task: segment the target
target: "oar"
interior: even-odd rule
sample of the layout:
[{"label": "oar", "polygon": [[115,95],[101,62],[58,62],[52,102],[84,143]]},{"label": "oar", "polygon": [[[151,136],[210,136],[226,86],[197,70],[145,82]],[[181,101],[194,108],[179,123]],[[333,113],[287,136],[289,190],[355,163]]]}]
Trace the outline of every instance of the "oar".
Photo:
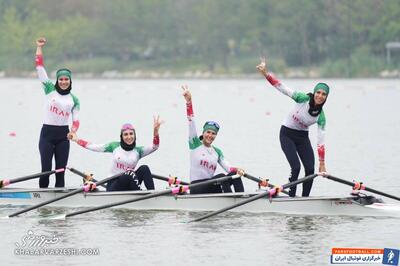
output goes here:
[{"label": "oar", "polygon": [[8,185],[24,181],[36,178],[43,176],[61,172],[65,171],[65,169],[64,168],[60,168],[55,170],[44,172],[39,173],[21,177],[12,179],[6,179],[0,180],[0,188],[2,188]]},{"label": "oar", "polygon": [[[243,205],[254,201],[258,199],[276,194],[277,190],[276,186],[275,188],[251,197],[247,199],[232,205],[216,211],[212,212],[208,214],[192,220],[188,222],[197,222],[216,215],[221,213],[232,209]],[[307,176],[281,186],[279,190],[283,190],[294,186],[304,182],[312,179],[316,177],[318,174],[314,174]]]},{"label": "oar", "polygon": [[[259,186],[261,186],[264,180],[261,179],[251,175],[247,173],[243,176],[259,184]],[[272,184],[267,181],[266,181],[267,183],[267,187],[272,188],[273,188],[276,186]],[[285,190],[281,191],[281,192],[287,195],[288,195],[290,194],[286,191]]]},{"label": "oar", "polygon": [[[96,182],[99,182],[95,179],[94,177],[93,179],[91,174],[85,174],[85,173],[78,170],[74,168],[68,167],[67,168],[67,169],[74,173],[75,174],[76,174],[84,178],[84,180]],[[99,185],[105,188],[107,188],[107,186],[103,184]]]},{"label": "oar", "polygon": [[[180,180],[175,177],[166,177],[154,174],[152,174],[152,177],[159,180],[166,181],[171,185],[178,185],[180,184],[185,185],[189,185],[189,183],[185,182]],[[91,178],[91,175],[86,174],[74,168],[67,167],[70,171],[82,177],[86,180],[90,180],[89,179],[94,182],[97,182],[97,180],[93,178]],[[106,185],[100,185],[102,186],[106,189]]]},{"label": "oar", "polygon": [[189,183],[182,181],[176,177],[166,177],[154,174],[152,174],[152,177],[156,179],[166,181],[171,185],[189,185]]},{"label": "oar", "polygon": [[336,177],[329,175],[325,175],[324,177],[337,182],[347,185],[351,186],[355,189],[358,184],[359,188],[359,189],[367,191],[383,196],[400,201],[400,198],[393,195],[388,194],[384,192],[379,191],[365,186],[359,183],[356,183],[352,182]]},{"label": "oar", "polygon": [[[13,213],[5,217],[5,218],[9,217],[7,218],[13,217],[18,215],[43,206],[69,197],[84,191],[88,191],[88,186],[83,186],[82,188],[76,189],[70,192],[58,197],[45,201],[27,208]],[[98,186],[100,185],[108,182],[123,175],[125,173],[120,173],[104,179],[95,183],[97,187]]]},{"label": "oar", "polygon": [[219,183],[232,178],[236,178],[239,176],[225,176],[223,177],[209,180],[193,184],[170,188],[162,191],[153,193],[143,196],[132,199],[116,202],[95,207],[61,215],[54,217],[54,219],[63,219],[81,214],[95,211],[113,207],[125,204],[131,203],[148,199],[153,198],[164,195],[170,194],[174,194],[183,193],[189,189],[206,185],[210,184]]}]

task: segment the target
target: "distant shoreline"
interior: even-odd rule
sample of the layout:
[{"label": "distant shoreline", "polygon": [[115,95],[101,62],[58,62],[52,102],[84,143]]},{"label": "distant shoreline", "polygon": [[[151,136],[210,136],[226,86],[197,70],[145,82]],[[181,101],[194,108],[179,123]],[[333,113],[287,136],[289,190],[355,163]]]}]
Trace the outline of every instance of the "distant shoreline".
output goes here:
[{"label": "distant shoreline", "polygon": [[[258,79],[261,77],[259,73],[237,73],[233,74],[227,73],[219,74],[221,73],[214,73],[207,71],[188,71],[181,73],[173,73],[169,71],[158,72],[156,71],[143,71],[139,70],[131,72],[121,72],[113,70],[105,71],[101,73],[89,72],[77,73],[73,73],[74,78],[85,79],[161,79],[183,79],[181,78],[190,79]],[[277,76],[281,78],[306,79],[318,79],[325,78],[329,79],[333,78],[346,79],[372,78],[391,79],[396,79],[400,78],[400,70],[385,70],[380,72],[378,76],[358,77],[352,77],[338,76],[324,77],[313,71],[291,70],[284,73],[276,73]],[[0,79],[13,78],[36,78],[37,76],[36,71],[22,71],[18,74],[10,74],[0,70]],[[55,79],[55,72],[51,72],[49,76]]]}]

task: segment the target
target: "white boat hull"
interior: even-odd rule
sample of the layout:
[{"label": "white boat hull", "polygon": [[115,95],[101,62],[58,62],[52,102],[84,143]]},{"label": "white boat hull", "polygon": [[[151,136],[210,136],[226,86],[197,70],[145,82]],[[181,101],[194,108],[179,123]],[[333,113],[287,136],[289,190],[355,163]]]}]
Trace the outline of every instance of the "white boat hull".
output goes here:
[{"label": "white boat hull", "polygon": [[[351,197],[316,197],[300,198],[302,197],[291,198],[282,196],[274,198],[271,201],[267,198],[258,199],[252,202],[233,209],[230,211],[261,213],[273,213],[295,215],[333,215],[356,216],[375,216],[400,217],[400,205],[395,204],[377,203],[369,205],[362,205],[353,200]],[[226,193],[221,194],[183,195],[178,196],[166,195],[132,203],[121,205],[113,208],[123,208],[139,210],[173,210],[196,211],[215,211],[239,202],[244,200],[258,193]],[[115,202],[136,198],[151,193],[147,191],[127,191],[123,192],[106,192],[80,193],[48,205],[48,206],[59,207],[81,208],[94,207]],[[53,198],[58,197],[70,191],[72,191],[67,189],[9,189],[0,190],[0,206],[21,206],[34,205]]]}]

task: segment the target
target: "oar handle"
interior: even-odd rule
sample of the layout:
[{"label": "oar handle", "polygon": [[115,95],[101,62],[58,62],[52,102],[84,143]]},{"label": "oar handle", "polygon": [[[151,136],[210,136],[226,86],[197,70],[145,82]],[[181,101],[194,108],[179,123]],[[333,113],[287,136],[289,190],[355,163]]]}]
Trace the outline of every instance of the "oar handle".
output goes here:
[{"label": "oar handle", "polygon": [[211,179],[197,183],[192,183],[188,185],[182,185],[171,189],[171,193],[174,194],[181,194],[193,188],[198,187],[199,187],[211,184],[217,184],[231,179],[240,178],[240,175],[227,175],[225,176],[213,179]]},{"label": "oar handle", "polygon": [[[400,201],[400,198],[396,196],[388,194],[384,192],[379,191],[369,187],[363,186],[363,190],[383,196]],[[356,184],[356,183],[345,180],[331,175],[325,175],[324,177],[333,181],[334,181],[347,185],[354,187]]]},{"label": "oar handle", "polygon": [[[68,171],[69,170],[73,173],[78,175],[82,177],[86,180],[90,177],[93,182],[99,182],[94,178],[91,177],[93,176],[83,173],[85,172],[82,172],[76,169],[71,167],[67,167]],[[106,185],[102,184],[103,185],[99,185],[101,186],[105,188],[106,188]]]},{"label": "oar handle", "polygon": [[[251,175],[247,173],[243,176],[259,184],[261,184],[263,180],[254,176]],[[268,185],[266,185],[270,188],[274,188],[276,186],[272,184],[268,182],[267,181]],[[282,191],[281,192],[287,195],[290,194],[287,191],[284,190]]]},{"label": "oar handle", "polygon": [[167,182],[171,185],[188,185],[190,184],[181,180],[176,177],[166,177],[154,174],[152,174],[153,178],[160,180],[166,181]]}]

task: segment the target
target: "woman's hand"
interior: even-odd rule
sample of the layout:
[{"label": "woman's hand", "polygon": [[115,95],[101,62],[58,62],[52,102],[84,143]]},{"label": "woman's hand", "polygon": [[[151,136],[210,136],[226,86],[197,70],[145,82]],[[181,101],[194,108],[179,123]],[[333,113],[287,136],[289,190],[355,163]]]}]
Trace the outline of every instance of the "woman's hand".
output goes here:
[{"label": "woman's hand", "polygon": [[189,90],[187,85],[182,85],[183,93],[183,95],[187,103],[191,102],[191,94]]},{"label": "woman's hand", "polygon": [[259,65],[256,66],[256,67],[260,73],[264,75],[264,76],[267,75],[268,71],[267,64],[266,66],[266,61],[265,57],[263,57],[259,59],[261,60],[261,61]]},{"label": "woman's hand", "polygon": [[67,139],[76,142],[78,141],[78,138],[75,132],[69,132],[67,135]]},{"label": "woman's hand", "polygon": [[154,136],[158,136],[159,134],[159,129],[162,123],[163,125],[164,121],[162,120],[160,120],[160,116],[158,114],[157,116],[153,116],[153,122]]},{"label": "woman's hand", "polygon": [[319,164],[319,172],[322,173],[326,173],[325,161],[324,163],[324,161],[320,161]]},{"label": "woman's hand", "polygon": [[243,169],[239,168],[237,168],[236,174],[240,176],[244,176],[245,175],[245,171]]},{"label": "woman's hand", "polygon": [[43,47],[46,43],[47,42],[45,38],[43,37],[39,38],[36,40],[36,43],[37,47]]}]

